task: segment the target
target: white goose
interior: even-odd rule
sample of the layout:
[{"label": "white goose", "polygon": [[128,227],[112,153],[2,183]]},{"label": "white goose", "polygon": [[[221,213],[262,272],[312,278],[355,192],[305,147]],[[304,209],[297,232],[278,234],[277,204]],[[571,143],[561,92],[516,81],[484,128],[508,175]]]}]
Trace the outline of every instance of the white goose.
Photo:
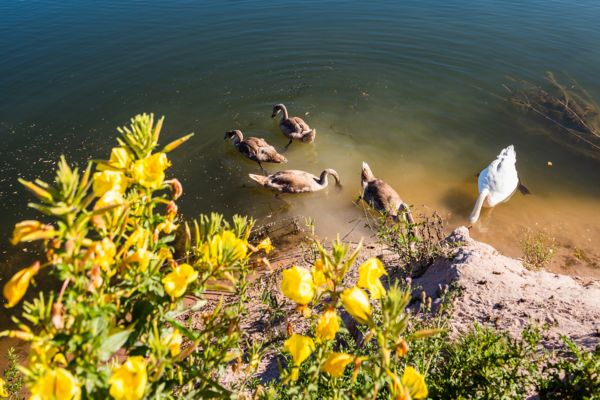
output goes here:
[{"label": "white goose", "polygon": [[478,187],[479,195],[469,219],[471,224],[475,223],[479,218],[482,207],[493,207],[501,203],[508,201],[518,188],[524,194],[530,193],[524,186],[520,184],[516,168],[516,153],[512,144],[501,151],[497,158],[493,161],[484,169],[478,174]]}]

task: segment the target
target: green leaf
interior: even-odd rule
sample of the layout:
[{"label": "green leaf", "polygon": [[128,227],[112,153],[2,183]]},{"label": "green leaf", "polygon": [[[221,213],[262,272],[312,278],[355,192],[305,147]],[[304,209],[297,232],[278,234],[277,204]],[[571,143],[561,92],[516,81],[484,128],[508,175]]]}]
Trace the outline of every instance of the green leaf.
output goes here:
[{"label": "green leaf", "polygon": [[132,331],[131,329],[127,329],[113,334],[106,339],[102,344],[99,350],[99,357],[101,361],[105,361],[109,359],[116,351],[120,349],[127,340]]}]

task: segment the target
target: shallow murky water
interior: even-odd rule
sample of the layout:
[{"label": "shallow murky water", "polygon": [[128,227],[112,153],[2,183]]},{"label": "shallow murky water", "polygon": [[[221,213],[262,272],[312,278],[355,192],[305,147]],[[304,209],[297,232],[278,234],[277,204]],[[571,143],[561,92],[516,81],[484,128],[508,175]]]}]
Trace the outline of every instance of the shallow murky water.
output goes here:
[{"label": "shallow murky water", "polygon": [[[0,250],[2,257],[0,284],[27,261],[27,254],[7,244],[13,223],[36,215],[25,206],[26,193],[16,184],[16,176],[48,178],[61,152],[76,163],[107,155],[116,135],[115,127],[126,123],[131,115],[145,111],[167,116],[163,142],[193,130],[196,138],[174,155],[173,174],[181,178],[186,192],[180,208],[188,217],[202,212],[247,213],[265,221],[288,214],[314,217],[321,234],[366,235],[363,210],[352,203],[358,195],[361,160],[368,161],[376,175],[392,184],[404,199],[421,211],[436,210],[448,219],[449,228],[465,223],[476,196],[476,175],[509,143],[516,146],[520,177],[534,195],[515,195],[509,202],[483,214],[472,235],[513,256],[520,256],[519,239],[527,227],[554,235],[562,248],[552,267],[556,271],[593,276],[600,275],[600,163],[565,148],[551,138],[549,128],[497,98],[508,75],[541,83],[544,70],[563,72],[578,80],[596,99],[600,99],[600,30],[600,4],[596,1],[422,1],[418,2],[262,1],[197,2],[193,1],[52,1],[0,2],[0,155],[3,167],[0,173]],[[333,187],[317,194],[278,198],[257,188],[246,175],[260,171],[256,165],[241,158],[223,138],[223,131],[235,128],[264,138],[279,148],[287,143],[270,117],[272,103],[285,102],[292,115],[300,115],[319,131],[314,145],[294,143],[286,154],[290,167],[318,173],[325,167],[337,169],[345,186],[340,192]],[[3,310],[0,322],[5,326],[8,315]]]}]

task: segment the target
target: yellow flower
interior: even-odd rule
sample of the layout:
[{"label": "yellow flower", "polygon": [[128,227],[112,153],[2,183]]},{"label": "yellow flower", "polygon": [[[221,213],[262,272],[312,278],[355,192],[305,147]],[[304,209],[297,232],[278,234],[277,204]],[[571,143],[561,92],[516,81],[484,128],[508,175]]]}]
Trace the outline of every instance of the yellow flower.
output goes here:
[{"label": "yellow flower", "polygon": [[174,224],[172,220],[166,220],[166,221],[159,223],[156,228],[156,231],[161,232],[161,231],[165,233],[166,234],[170,234],[176,230],[178,226],[177,224]]},{"label": "yellow flower", "polygon": [[9,395],[9,393],[6,388],[6,382],[0,376],[0,398],[7,398]]},{"label": "yellow flower", "polygon": [[360,323],[366,324],[370,319],[371,313],[371,308],[368,296],[363,290],[357,287],[353,287],[344,290],[341,295],[342,304],[349,314]]},{"label": "yellow flower", "polygon": [[264,250],[267,255],[274,249],[274,246],[273,246],[270,238],[268,237],[264,239],[256,246],[257,251]]},{"label": "yellow flower", "polygon": [[120,366],[113,369],[109,382],[110,388],[109,392],[112,397],[117,400],[138,400],[142,398],[146,389],[147,379],[146,363],[143,357],[139,356],[128,357],[125,363]]},{"label": "yellow flower", "polygon": [[77,380],[70,372],[62,368],[56,368],[45,371],[43,375],[34,383],[30,389],[31,395],[30,400],[63,399],[67,400],[74,399],[79,399],[81,394],[79,382]]},{"label": "yellow flower", "polygon": [[25,294],[32,278],[39,272],[40,266],[40,262],[36,262],[30,266],[19,271],[4,285],[3,294],[7,301],[6,307],[10,308],[16,305],[22,298]]},{"label": "yellow flower", "polygon": [[93,191],[95,196],[99,197],[103,196],[106,192],[115,191],[120,193],[124,193],[127,187],[127,180],[122,172],[109,170],[94,173],[92,181],[93,183]]},{"label": "yellow flower", "polygon": [[165,153],[156,153],[141,160],[134,161],[133,170],[133,175],[135,180],[142,186],[152,189],[159,189],[163,183],[165,175],[164,173],[165,169],[169,167],[170,163]]},{"label": "yellow flower", "polygon": [[327,373],[333,377],[340,377],[344,372],[346,366],[354,360],[354,356],[344,353],[331,352],[324,363],[321,367],[321,370]]},{"label": "yellow flower", "polygon": [[294,334],[284,342],[284,350],[290,353],[292,357],[294,367],[292,370],[292,380],[297,380],[299,371],[298,367],[311,355],[315,348],[313,340],[310,337]]},{"label": "yellow flower", "polygon": [[127,169],[131,163],[131,158],[126,148],[120,147],[116,147],[111,150],[109,164],[112,168],[121,169]]},{"label": "yellow flower", "polygon": [[428,394],[428,390],[425,381],[424,376],[417,372],[415,368],[411,366],[407,366],[404,371],[401,381],[404,386],[408,389],[411,399],[415,400],[427,398]]},{"label": "yellow flower", "polygon": [[126,259],[126,263],[131,263],[133,262],[138,263],[138,268],[142,273],[146,270],[151,260],[153,253],[149,251],[145,248],[139,248]]},{"label": "yellow flower", "polygon": [[225,230],[219,234],[213,236],[204,246],[204,257],[205,261],[209,262],[216,266],[218,266],[233,263],[246,257],[248,249],[247,243],[243,240],[238,238],[231,230]]},{"label": "yellow flower", "polygon": [[172,357],[176,357],[180,352],[181,348],[181,344],[183,340],[182,336],[176,328],[173,332],[163,338],[162,343],[163,345],[168,347]]},{"label": "yellow flower", "polygon": [[51,225],[45,225],[38,221],[34,220],[27,220],[16,223],[11,240],[11,244],[15,245],[22,241],[27,242],[35,240],[46,239],[52,238],[56,233],[54,229]]},{"label": "yellow flower", "polygon": [[173,298],[181,297],[185,292],[188,285],[197,279],[198,273],[188,264],[182,264],[175,267],[173,271],[163,278],[162,282],[165,288],[165,291]]},{"label": "yellow flower", "polygon": [[381,262],[378,258],[370,258],[358,267],[358,271],[359,273],[358,286],[369,290],[372,299],[380,299],[386,292],[381,282],[380,277],[383,275],[387,274]]},{"label": "yellow flower", "polygon": [[116,248],[114,243],[108,238],[104,238],[100,241],[95,241],[89,249],[92,254],[93,258],[95,264],[99,265],[106,273],[110,272],[110,268],[114,262],[114,260],[116,253]]},{"label": "yellow flower", "polygon": [[326,341],[334,339],[336,334],[340,328],[338,317],[334,309],[328,309],[324,314],[320,316],[317,322],[316,329],[316,336],[318,340]]},{"label": "yellow flower", "polygon": [[307,269],[295,266],[283,271],[281,289],[284,295],[298,304],[303,305],[309,304],[315,294],[315,290],[311,274]]},{"label": "yellow flower", "polygon": [[325,266],[322,260],[318,259],[313,266],[311,270],[313,282],[316,287],[319,287],[326,284],[327,280],[324,271]]},{"label": "yellow flower", "polygon": [[117,191],[109,191],[104,193],[96,203],[94,209],[96,210],[107,207],[112,206],[120,205],[124,203],[124,200],[121,192]]}]

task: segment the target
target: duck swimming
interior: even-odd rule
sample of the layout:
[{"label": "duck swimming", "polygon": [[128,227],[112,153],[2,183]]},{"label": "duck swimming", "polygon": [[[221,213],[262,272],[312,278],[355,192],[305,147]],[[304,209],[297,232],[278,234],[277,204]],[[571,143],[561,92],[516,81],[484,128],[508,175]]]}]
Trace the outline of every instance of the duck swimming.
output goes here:
[{"label": "duck swimming", "polygon": [[260,167],[264,170],[261,163],[263,162],[278,163],[284,163],[288,161],[283,155],[279,154],[275,148],[267,143],[263,138],[250,137],[244,138],[243,133],[239,130],[233,130],[225,132],[225,139],[230,138],[234,145],[239,152],[247,158],[258,163]]},{"label": "duck swimming", "polygon": [[328,186],[328,175],[332,175],[335,178],[337,187],[341,186],[338,173],[332,169],[324,169],[319,177],[304,171],[296,170],[283,170],[267,176],[249,174],[249,177],[262,186],[282,193],[298,193],[313,192],[321,190]]},{"label": "duck swimming", "polygon": [[502,150],[495,160],[479,173],[478,178],[478,189],[479,195],[477,199],[473,210],[469,218],[471,224],[475,223],[479,218],[482,207],[493,207],[501,203],[508,201],[518,188],[524,194],[529,194],[529,190],[520,183],[516,167],[516,153],[512,144]]},{"label": "duck swimming", "polygon": [[362,162],[361,183],[363,191],[361,198],[372,207],[376,210],[391,216],[394,220],[398,220],[398,214],[402,213],[410,224],[414,223],[413,217],[407,204],[403,202],[397,192],[388,184],[382,180],[375,177],[367,163]]},{"label": "duck swimming", "polygon": [[282,115],[279,124],[279,126],[282,132],[289,140],[286,148],[295,140],[306,143],[310,143],[314,141],[316,134],[316,129],[311,129],[309,125],[302,119],[298,117],[289,117],[286,107],[282,104],[277,104],[273,106],[272,118],[275,118],[281,111]]}]

